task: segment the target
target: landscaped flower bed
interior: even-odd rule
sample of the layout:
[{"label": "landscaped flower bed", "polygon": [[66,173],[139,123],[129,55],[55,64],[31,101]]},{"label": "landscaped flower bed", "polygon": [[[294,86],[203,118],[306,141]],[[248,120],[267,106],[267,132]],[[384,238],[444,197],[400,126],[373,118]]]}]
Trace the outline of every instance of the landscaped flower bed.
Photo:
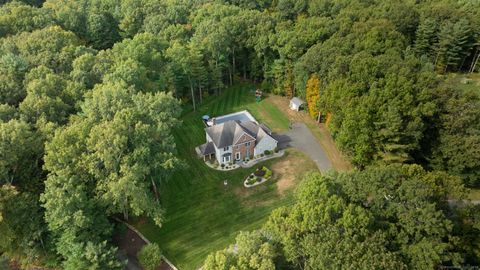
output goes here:
[{"label": "landscaped flower bed", "polygon": [[251,187],[261,184],[265,182],[269,179],[270,179],[272,175],[272,171],[266,167],[264,165],[263,167],[259,167],[255,172],[250,174],[245,180],[244,182],[244,186],[248,188]]}]

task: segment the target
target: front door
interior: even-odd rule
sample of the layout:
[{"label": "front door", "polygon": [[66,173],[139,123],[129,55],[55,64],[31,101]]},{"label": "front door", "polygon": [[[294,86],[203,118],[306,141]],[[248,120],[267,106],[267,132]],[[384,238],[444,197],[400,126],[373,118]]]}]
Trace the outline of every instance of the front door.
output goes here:
[{"label": "front door", "polygon": [[240,160],[240,155],[241,157],[240,152],[236,152],[235,155],[236,160]]},{"label": "front door", "polygon": [[249,146],[246,150],[246,158],[250,158],[250,149]]},{"label": "front door", "polygon": [[230,162],[230,155],[224,155],[223,158],[223,163],[227,163]]}]

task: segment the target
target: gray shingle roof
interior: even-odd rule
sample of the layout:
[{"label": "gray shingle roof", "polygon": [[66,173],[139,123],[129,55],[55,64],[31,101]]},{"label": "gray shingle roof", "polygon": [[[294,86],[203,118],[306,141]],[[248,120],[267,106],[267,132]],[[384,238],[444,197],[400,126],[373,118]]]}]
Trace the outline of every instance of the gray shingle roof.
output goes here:
[{"label": "gray shingle roof", "polygon": [[199,146],[200,154],[204,155],[209,155],[215,153],[215,149],[213,144],[212,142],[208,142]]},{"label": "gray shingle roof", "polygon": [[247,121],[243,122],[237,121],[227,121],[227,122],[215,125],[211,127],[206,128],[205,130],[210,137],[217,148],[222,148],[233,145],[241,136],[245,133],[256,139],[257,143],[266,136],[270,136],[271,131],[263,125],[259,125],[252,121]]}]

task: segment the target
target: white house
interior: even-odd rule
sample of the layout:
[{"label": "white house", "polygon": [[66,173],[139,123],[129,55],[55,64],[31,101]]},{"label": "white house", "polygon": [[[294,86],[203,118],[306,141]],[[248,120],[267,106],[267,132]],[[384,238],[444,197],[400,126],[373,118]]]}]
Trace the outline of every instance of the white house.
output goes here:
[{"label": "white house", "polygon": [[299,111],[300,107],[305,103],[304,101],[296,97],[294,97],[290,100],[290,104],[289,106],[291,110]]}]

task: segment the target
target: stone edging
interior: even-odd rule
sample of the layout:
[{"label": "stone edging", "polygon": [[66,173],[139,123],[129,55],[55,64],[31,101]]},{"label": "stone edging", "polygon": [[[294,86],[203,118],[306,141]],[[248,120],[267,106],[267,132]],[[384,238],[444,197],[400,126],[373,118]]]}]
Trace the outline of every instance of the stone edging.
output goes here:
[{"label": "stone edging", "polygon": [[258,185],[262,184],[269,180],[271,177],[267,179],[262,177],[262,180],[260,181],[255,182],[254,184],[248,185],[247,182],[249,179],[249,175],[246,180],[244,182],[244,187],[249,188],[254,187]]},{"label": "stone edging", "polygon": [[212,164],[208,162],[204,162],[207,166],[213,169],[220,171],[229,171],[234,170],[239,168],[241,167],[237,164],[227,165],[231,167],[228,169],[220,167],[222,166],[218,167],[214,167],[213,164]]},{"label": "stone edging", "polygon": [[[135,232],[145,243],[150,244],[152,243],[141,233],[135,228],[131,225],[124,221],[117,218],[113,218],[116,220],[123,223],[124,224],[131,230]],[[178,270],[163,254],[162,257],[161,255],[163,261],[164,260],[172,269],[177,270]]]}]

